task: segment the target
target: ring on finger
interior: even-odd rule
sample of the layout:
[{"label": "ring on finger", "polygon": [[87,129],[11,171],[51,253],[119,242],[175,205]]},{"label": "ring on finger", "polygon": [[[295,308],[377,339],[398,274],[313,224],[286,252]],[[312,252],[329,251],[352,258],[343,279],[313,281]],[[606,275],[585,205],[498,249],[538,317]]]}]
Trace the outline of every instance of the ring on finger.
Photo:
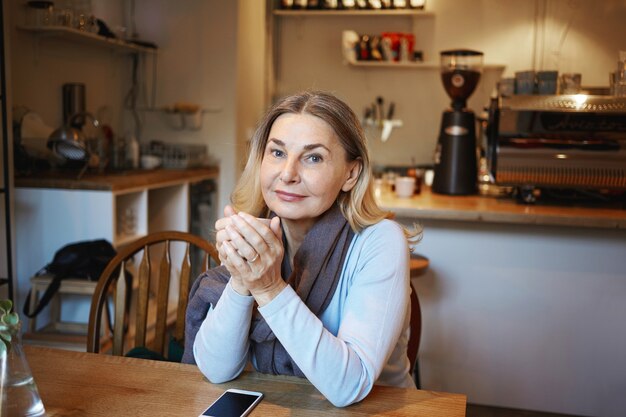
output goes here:
[{"label": "ring on finger", "polygon": [[259,255],[258,251],[255,256],[251,259],[246,261],[250,264],[254,263],[259,256]]}]

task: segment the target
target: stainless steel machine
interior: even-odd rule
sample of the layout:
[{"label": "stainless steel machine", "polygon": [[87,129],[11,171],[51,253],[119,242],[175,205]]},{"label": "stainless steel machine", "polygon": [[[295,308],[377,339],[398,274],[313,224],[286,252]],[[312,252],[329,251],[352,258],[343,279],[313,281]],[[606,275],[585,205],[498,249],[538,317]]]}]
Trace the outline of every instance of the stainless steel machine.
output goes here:
[{"label": "stainless steel machine", "polygon": [[622,194],[626,191],[626,98],[620,97],[578,94],[545,96],[521,95],[500,98],[494,101],[489,113],[486,156],[489,170],[494,182],[499,185],[516,187],[524,201],[533,202],[540,189],[563,189],[585,191],[609,195]]}]

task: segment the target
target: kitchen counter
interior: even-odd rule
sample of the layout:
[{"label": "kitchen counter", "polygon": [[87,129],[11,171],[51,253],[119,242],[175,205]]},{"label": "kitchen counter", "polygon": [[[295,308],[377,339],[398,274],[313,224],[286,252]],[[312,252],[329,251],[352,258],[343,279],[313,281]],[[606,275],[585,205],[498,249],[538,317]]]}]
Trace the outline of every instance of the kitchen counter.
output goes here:
[{"label": "kitchen counter", "polygon": [[129,192],[139,189],[148,189],[208,179],[216,179],[219,174],[219,167],[202,167],[201,168],[179,169],[132,170],[107,173],[103,174],[87,173],[80,179],[76,179],[76,175],[61,171],[41,173],[30,176],[15,176],[15,187],[22,188],[42,188],[83,190],[123,192]]},{"label": "kitchen counter", "polygon": [[[510,197],[437,195],[424,188],[421,194],[408,199],[400,199],[388,192],[380,196],[379,201],[384,208],[395,212],[397,220],[407,227],[418,221],[423,229],[422,239],[415,247],[415,251],[429,259],[429,268],[423,275],[412,280],[418,294],[422,310],[422,337],[420,345],[420,378],[423,389],[466,393],[471,402],[506,407],[541,410],[568,415],[619,415],[626,407],[626,397],[610,388],[624,383],[624,366],[618,366],[626,363],[626,302],[626,210],[618,204],[607,206],[541,202],[534,205],[520,204]],[[605,403],[599,404],[589,398],[605,398]]]},{"label": "kitchen counter", "polygon": [[626,211],[617,205],[609,206],[602,206],[550,205],[543,203],[528,205],[517,203],[512,197],[496,197],[475,195],[467,196],[451,196],[435,194],[427,187],[423,187],[421,193],[411,198],[398,198],[390,192],[383,192],[377,199],[382,208],[393,212],[399,217],[409,217],[421,220],[449,220],[473,222],[546,225],[613,229],[626,229]]}]

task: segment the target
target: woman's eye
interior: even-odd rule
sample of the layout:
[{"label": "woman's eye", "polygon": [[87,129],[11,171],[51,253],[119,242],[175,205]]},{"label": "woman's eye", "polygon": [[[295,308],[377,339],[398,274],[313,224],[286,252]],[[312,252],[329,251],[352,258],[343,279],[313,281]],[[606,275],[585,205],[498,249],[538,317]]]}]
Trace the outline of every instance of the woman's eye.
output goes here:
[{"label": "woman's eye", "polygon": [[284,156],[284,152],[280,150],[276,149],[272,149],[269,153],[275,157],[279,158]]},{"label": "woman's eye", "polygon": [[307,158],[310,162],[317,163],[319,163],[323,161],[323,159],[321,155],[317,154],[312,154],[307,157]]}]

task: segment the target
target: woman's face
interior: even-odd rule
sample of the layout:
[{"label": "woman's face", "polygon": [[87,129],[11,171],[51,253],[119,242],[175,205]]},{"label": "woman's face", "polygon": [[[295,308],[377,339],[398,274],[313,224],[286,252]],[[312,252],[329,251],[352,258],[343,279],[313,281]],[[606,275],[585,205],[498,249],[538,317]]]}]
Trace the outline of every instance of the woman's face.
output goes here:
[{"label": "woman's face", "polygon": [[275,120],[271,128],[262,161],[260,174],[262,193],[267,206],[281,218],[298,224],[305,227],[310,227],[320,215],[332,206],[341,190],[348,191],[353,188],[360,172],[360,161],[346,161],[346,153],[330,125],[320,118],[307,114],[294,114],[288,113],[280,116]]}]

